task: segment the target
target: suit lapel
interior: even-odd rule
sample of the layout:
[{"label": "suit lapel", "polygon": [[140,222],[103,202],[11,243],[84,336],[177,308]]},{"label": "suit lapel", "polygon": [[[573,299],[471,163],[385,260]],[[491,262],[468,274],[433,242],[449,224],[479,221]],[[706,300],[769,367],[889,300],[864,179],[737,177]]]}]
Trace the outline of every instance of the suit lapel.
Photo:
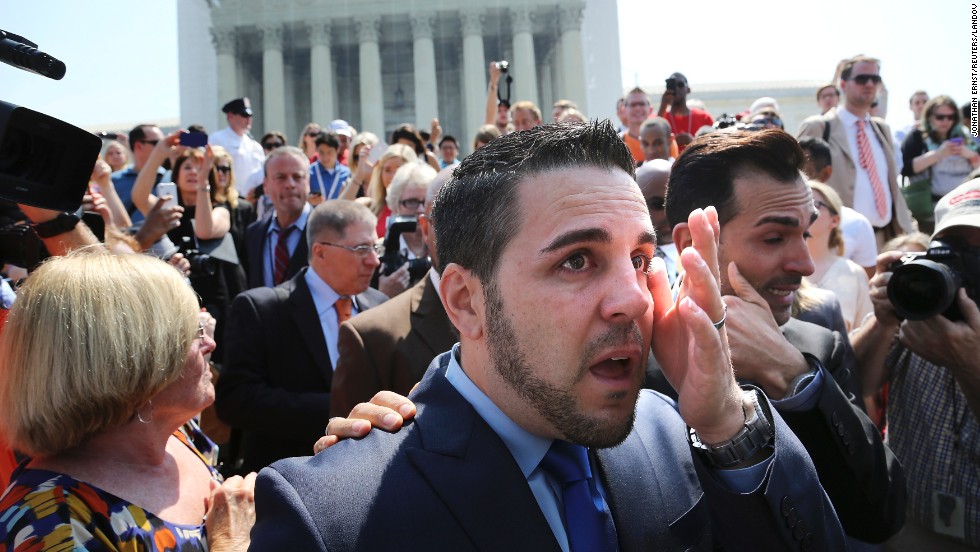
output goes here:
[{"label": "suit lapel", "polygon": [[316,365],[329,388],[332,381],[333,371],[329,356],[326,342],[310,289],[305,281],[306,269],[302,269],[287,284],[293,288],[288,300],[290,316],[296,325],[300,336],[314,359]]},{"label": "suit lapel", "polygon": [[850,147],[843,122],[836,115],[829,119],[827,124],[831,124],[831,136],[832,140],[838,143],[843,154],[851,164],[851,165],[857,167],[851,155]]},{"label": "suit lapel", "polygon": [[423,285],[417,286],[412,290],[411,323],[411,331],[417,334],[420,338],[430,349],[433,355],[437,355],[451,348],[454,343],[452,328],[440,299],[430,278],[426,274]]},{"label": "suit lapel", "polygon": [[[417,416],[422,443],[421,448],[407,450],[408,458],[454,514],[461,527],[467,532],[475,548],[483,550],[504,550],[512,547],[518,539],[523,549],[559,552],[560,549],[519,467],[502,441],[446,379],[445,372],[448,354],[434,360],[414,397],[420,406]],[[444,360],[442,367],[436,364]],[[521,534],[515,536],[518,527]]]},{"label": "suit lapel", "polygon": [[300,239],[294,252],[289,261],[286,278],[290,278],[301,270],[308,265],[309,250],[305,231],[302,231]]}]

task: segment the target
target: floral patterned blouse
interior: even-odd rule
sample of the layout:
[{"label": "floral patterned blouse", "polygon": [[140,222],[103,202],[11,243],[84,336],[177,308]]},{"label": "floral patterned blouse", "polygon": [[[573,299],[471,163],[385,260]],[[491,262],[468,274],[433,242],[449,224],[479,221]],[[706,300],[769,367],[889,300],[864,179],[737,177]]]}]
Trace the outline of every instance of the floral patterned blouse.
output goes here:
[{"label": "floral patterned blouse", "polygon": [[[203,520],[198,526],[170,523],[117,496],[63,474],[44,470],[27,468],[22,464],[14,473],[10,484],[0,498],[0,552],[92,550],[182,552],[208,550]],[[175,436],[197,454],[210,469],[213,477],[220,481],[221,477],[216,468],[217,446],[205,436],[196,422],[191,421],[176,432]]]}]

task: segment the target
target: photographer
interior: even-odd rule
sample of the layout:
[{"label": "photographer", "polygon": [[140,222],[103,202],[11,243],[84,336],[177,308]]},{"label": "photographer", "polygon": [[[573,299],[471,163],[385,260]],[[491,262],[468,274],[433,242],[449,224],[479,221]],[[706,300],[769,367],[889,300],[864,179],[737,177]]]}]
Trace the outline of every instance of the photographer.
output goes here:
[{"label": "photographer", "polygon": [[[906,527],[892,540],[886,550],[973,550],[980,545],[980,424],[980,310],[976,304],[980,262],[980,178],[961,185],[940,200],[935,211],[936,229],[932,239],[947,243],[953,255],[938,257],[935,251],[926,255],[947,268],[924,270],[920,274],[956,273],[963,284],[950,278],[945,285],[897,286],[896,269],[909,276],[909,259],[902,259],[903,266],[895,268],[903,253],[886,251],[878,257],[877,274],[870,280],[874,313],[851,337],[860,366],[866,367],[863,382],[866,395],[875,393],[886,380],[890,386],[887,416],[887,441],[903,465],[907,475],[909,497]],[[944,313],[920,320],[902,320],[897,311],[913,311],[909,306],[942,309]],[[943,286],[951,291],[952,306],[928,297],[919,302],[914,295],[939,292]]]},{"label": "photographer", "polygon": [[[428,258],[429,252],[421,230],[417,224],[418,215],[424,213],[427,188],[437,174],[431,167],[417,163],[408,163],[399,168],[393,178],[386,198],[388,206],[395,217],[386,234],[384,242],[386,250],[379,268],[378,289],[390,297],[395,297],[416,283],[426,272],[430,265]],[[415,230],[403,231],[404,226],[398,222],[404,217],[410,217],[416,221]]]}]

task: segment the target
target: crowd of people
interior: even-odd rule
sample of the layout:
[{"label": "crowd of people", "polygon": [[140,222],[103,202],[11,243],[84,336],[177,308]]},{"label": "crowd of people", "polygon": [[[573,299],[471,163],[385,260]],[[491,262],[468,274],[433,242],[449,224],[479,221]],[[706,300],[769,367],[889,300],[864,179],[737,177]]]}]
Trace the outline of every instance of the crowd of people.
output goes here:
[{"label": "crowd of people", "polygon": [[555,101],[548,124],[534,102],[500,100],[501,62],[490,63],[486,117],[463,158],[460,138],[443,134],[440,122],[359,131],[343,119],[305,124],[294,146],[279,129],[253,139],[250,99],[234,98],[222,107],[228,126],[209,134],[197,124],[168,133],[148,123],[106,142],[81,205],[101,221],[98,236],[76,214],[19,206],[51,257],[37,267],[7,267],[17,293],[5,282],[0,356],[0,547],[12,550],[71,548],[184,550],[377,549],[517,549],[980,550],[980,142],[968,130],[969,107],[919,90],[908,101],[915,120],[893,133],[881,117],[885,95],[880,60],[858,55],[840,62],[830,83],[817,89],[814,113],[791,135],[773,98],[758,98],[735,117],[713,118],[681,72],[670,74],[658,103],[641,87],[623,94],[615,122],[590,120],[572,100]]}]

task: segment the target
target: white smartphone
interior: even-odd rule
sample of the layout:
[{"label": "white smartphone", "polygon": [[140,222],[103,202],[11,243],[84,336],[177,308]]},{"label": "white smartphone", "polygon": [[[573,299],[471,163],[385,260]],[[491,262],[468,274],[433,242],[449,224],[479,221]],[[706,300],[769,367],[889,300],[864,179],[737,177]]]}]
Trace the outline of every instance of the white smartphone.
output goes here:
[{"label": "white smartphone", "polygon": [[388,145],[384,141],[380,141],[371,147],[371,150],[367,159],[372,165],[378,162],[384,154],[388,147]]},{"label": "white smartphone", "polygon": [[156,197],[161,198],[164,196],[169,195],[170,197],[161,208],[165,208],[178,205],[177,196],[177,189],[176,184],[172,182],[161,183],[156,186]]}]

